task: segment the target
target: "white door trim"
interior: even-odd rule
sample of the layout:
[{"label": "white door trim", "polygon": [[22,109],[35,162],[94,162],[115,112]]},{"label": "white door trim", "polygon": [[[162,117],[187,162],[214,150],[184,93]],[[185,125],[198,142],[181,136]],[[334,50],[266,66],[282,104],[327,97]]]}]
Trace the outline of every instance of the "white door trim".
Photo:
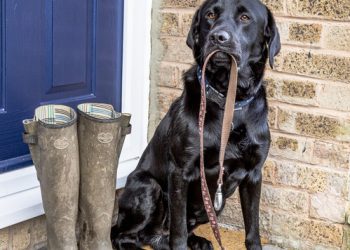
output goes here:
[{"label": "white door trim", "polygon": [[[132,113],[132,133],[127,136],[123,149],[118,170],[117,188],[123,187],[129,173],[136,167],[138,160],[147,144],[147,134],[148,120],[150,73],[151,35],[151,16],[152,0],[124,0],[124,30],[123,53],[122,107],[122,112]],[[40,189],[36,176],[34,165],[26,168],[6,173],[0,175],[0,229],[35,217],[44,214],[43,210]]]}]

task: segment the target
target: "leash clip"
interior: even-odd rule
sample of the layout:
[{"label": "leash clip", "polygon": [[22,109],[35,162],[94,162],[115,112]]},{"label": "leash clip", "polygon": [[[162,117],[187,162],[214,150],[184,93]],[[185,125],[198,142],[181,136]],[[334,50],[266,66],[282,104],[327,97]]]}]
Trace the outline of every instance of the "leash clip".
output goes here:
[{"label": "leash clip", "polygon": [[219,183],[218,188],[215,194],[214,207],[216,211],[219,211],[221,209],[223,202],[223,197],[222,190],[221,188],[222,184],[220,184]]}]

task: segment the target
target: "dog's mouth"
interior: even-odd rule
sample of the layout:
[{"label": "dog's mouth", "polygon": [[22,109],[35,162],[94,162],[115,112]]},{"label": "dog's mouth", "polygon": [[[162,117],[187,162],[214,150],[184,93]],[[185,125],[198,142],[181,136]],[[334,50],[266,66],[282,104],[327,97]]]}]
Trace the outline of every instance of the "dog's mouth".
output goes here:
[{"label": "dog's mouth", "polygon": [[225,68],[229,69],[231,65],[232,62],[230,61],[232,60],[231,55],[236,59],[238,66],[240,63],[240,59],[238,55],[231,53],[223,51],[218,51],[218,52],[214,54],[210,60],[210,61],[212,65],[210,66],[221,68]]}]

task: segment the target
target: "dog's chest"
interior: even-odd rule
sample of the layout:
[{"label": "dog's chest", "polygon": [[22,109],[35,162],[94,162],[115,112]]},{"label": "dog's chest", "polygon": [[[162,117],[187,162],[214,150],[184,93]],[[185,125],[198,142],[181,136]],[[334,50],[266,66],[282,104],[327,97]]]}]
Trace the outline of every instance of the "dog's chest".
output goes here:
[{"label": "dog's chest", "polygon": [[[260,158],[260,154],[259,152],[260,146],[254,142],[254,139],[250,138],[249,134],[244,125],[237,127],[230,133],[230,137],[225,152],[225,159],[224,163],[225,167],[225,172],[228,176],[233,173],[239,169],[244,169],[249,172],[259,162]],[[220,133],[215,135],[211,135],[211,138],[205,138],[205,151],[204,156],[205,168],[209,175],[218,172],[214,170],[219,168],[219,163],[220,141]]]},{"label": "dog's chest", "polygon": [[[225,159],[234,158],[240,158],[249,147],[253,145],[253,141],[249,137],[246,129],[244,125],[240,126],[231,131],[228,143],[226,148],[225,155]],[[205,150],[210,157],[211,158],[218,158],[219,154],[221,142],[221,127],[216,125],[217,126],[208,127],[207,131],[204,135],[204,146]],[[205,159],[208,160],[210,159]]]}]

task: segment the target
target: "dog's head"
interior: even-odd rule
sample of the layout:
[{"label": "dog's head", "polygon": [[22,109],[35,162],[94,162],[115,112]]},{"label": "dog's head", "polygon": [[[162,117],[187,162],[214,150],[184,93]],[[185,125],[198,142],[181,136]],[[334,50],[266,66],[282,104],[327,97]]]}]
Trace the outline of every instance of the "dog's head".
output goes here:
[{"label": "dog's head", "polygon": [[[197,11],[193,19],[192,24],[187,39],[187,44],[193,51],[194,56],[198,64],[202,65],[205,58],[210,52],[218,49],[232,55],[236,58],[240,71],[254,71],[254,64],[265,64],[268,54],[270,66],[273,67],[274,62],[274,58],[278,53],[281,47],[279,34],[273,17],[269,9],[258,0],[207,0]],[[208,66],[208,70],[218,70],[230,67],[230,58],[227,54],[218,52],[213,56]]]}]

